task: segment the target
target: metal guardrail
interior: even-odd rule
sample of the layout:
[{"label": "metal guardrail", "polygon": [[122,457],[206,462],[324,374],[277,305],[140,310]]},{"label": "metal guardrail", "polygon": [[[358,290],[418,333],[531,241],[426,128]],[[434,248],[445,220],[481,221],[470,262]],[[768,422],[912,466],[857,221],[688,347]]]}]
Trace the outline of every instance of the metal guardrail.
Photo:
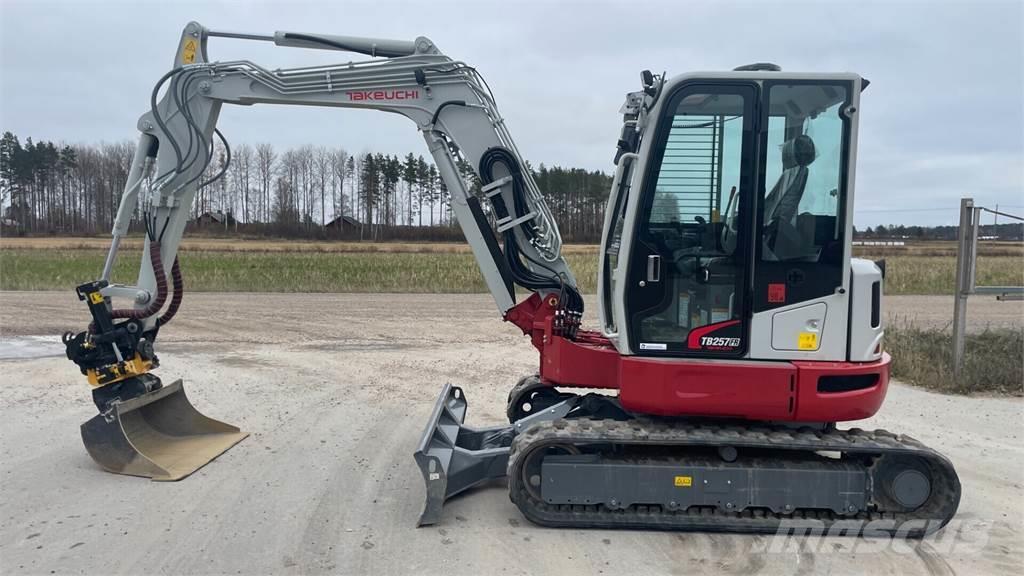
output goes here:
[{"label": "metal guardrail", "polygon": [[1021,217],[975,205],[972,198],[961,198],[958,238],[953,329],[953,356],[955,373],[959,374],[963,361],[965,342],[967,299],[971,294],[994,295],[1000,300],[1017,300],[1024,299],[1024,286],[976,286],[976,262],[981,213],[985,211],[1013,219],[1024,221]]}]

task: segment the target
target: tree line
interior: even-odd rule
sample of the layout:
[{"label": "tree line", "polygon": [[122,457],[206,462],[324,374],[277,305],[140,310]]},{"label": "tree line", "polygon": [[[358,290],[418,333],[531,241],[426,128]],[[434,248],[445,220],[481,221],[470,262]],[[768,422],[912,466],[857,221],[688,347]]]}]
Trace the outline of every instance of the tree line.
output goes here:
[{"label": "tree line", "polygon": [[[450,195],[433,162],[411,153],[401,156],[367,152],[353,155],[343,149],[309,145],[281,150],[268,142],[254,145],[242,144],[229,151],[218,144],[203,180],[208,180],[228,165],[223,177],[198,191],[191,208],[191,219],[201,224],[204,215],[214,215],[224,234],[240,233],[290,237],[338,237],[379,240],[460,239],[451,211]],[[6,233],[30,234],[89,235],[110,231],[135,151],[132,143],[69,144],[25,139],[24,143],[13,133],[5,132],[0,140],[0,203],[3,207],[3,227]],[[591,243],[599,240],[611,178],[603,172],[541,165],[532,172],[567,240]],[[467,186],[479,193],[480,182],[471,166],[462,162],[457,168]]]},{"label": "tree line", "polygon": [[[855,238],[869,240],[890,240],[894,239],[925,240],[944,240],[948,241],[957,240],[959,231],[959,226],[931,226],[879,225],[873,228],[869,226],[862,230],[854,230]],[[979,229],[979,236],[1007,240],[1024,240],[1024,224],[1015,222],[1000,224],[980,224]]]}]

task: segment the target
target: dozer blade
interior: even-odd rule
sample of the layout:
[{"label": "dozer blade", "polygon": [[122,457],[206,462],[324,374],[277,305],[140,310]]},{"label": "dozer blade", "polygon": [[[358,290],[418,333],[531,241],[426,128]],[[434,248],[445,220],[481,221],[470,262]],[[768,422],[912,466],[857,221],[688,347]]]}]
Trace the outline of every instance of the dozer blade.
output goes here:
[{"label": "dozer blade", "polygon": [[461,389],[446,383],[434,407],[431,416],[414,456],[425,481],[426,502],[417,526],[431,525],[439,522],[443,505],[448,498],[488,480],[505,476],[511,442],[514,436],[513,426],[503,426],[475,429],[463,426],[467,409],[467,402]]},{"label": "dozer blade", "polygon": [[107,414],[99,414],[81,425],[82,438],[88,452],[97,463],[110,472],[151,478],[157,481],[176,481],[188,476],[248,436],[236,427],[204,416],[187,399],[180,379],[155,391],[115,404]]}]

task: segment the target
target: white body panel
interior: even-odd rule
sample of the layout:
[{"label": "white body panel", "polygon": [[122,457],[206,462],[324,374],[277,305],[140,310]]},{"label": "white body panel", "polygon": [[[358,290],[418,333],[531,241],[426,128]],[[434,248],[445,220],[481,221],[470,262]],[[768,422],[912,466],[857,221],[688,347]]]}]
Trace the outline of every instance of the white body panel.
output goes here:
[{"label": "white body panel", "polygon": [[786,311],[775,311],[772,316],[771,349],[778,351],[802,351],[813,352],[819,350],[823,339],[825,323],[828,307],[823,301],[813,304],[800,306]]},{"label": "white body panel", "polygon": [[[759,359],[779,359],[833,361],[846,361],[846,344],[848,299],[846,293],[832,295],[754,314],[751,320],[751,337],[747,357]],[[801,350],[798,345],[801,333],[815,333],[816,348]]]},{"label": "white body panel", "polygon": [[[851,293],[849,344],[849,361],[875,361],[882,357],[881,343],[884,336],[883,277],[880,268],[872,261],[854,257],[851,261],[853,281]],[[872,287],[877,282],[877,304],[873,303],[876,295]],[[877,312],[873,311],[877,305]]]}]

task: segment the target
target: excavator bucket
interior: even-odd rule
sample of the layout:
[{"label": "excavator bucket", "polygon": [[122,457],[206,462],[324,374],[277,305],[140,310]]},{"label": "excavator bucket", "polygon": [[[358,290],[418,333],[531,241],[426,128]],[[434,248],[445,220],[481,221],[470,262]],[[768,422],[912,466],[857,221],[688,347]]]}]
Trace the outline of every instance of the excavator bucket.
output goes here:
[{"label": "excavator bucket", "polygon": [[98,415],[81,425],[82,438],[88,452],[97,463],[108,471],[121,474],[148,477],[156,481],[176,481],[188,476],[248,436],[236,427],[204,416],[189,401],[184,392],[181,379],[154,391],[114,405],[107,413]]},{"label": "excavator bucket", "polygon": [[448,498],[491,479],[505,477],[511,443],[514,435],[512,426],[503,426],[475,429],[463,425],[468,405],[462,389],[446,383],[434,407],[431,416],[414,456],[425,481],[426,503],[417,525],[421,526],[435,524],[440,521],[442,507]]}]

